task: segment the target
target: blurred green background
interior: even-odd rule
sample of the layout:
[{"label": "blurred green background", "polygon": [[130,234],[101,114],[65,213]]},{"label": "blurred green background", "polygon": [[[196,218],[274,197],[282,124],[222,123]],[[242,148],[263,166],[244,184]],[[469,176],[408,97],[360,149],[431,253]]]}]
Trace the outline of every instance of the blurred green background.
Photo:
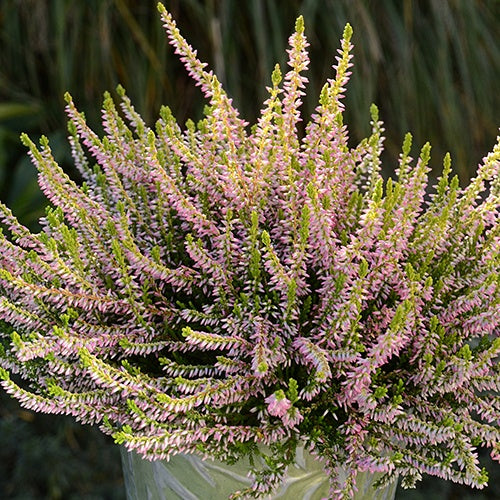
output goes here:
[{"label": "blurred green background", "polygon": [[[350,22],[354,29],[354,69],[346,100],[346,120],[354,144],[369,132],[369,105],[375,101],[386,126],[385,174],[389,176],[394,169],[405,132],[412,131],[417,148],[429,139],[433,147],[432,167],[439,173],[443,154],[449,150],[463,186],[473,177],[481,157],[491,149],[498,131],[500,104],[500,0],[164,0],[165,5],[175,17],[182,32],[215,71],[247,121],[255,121],[276,61],[285,69],[287,40],[298,14],[304,14],[310,46],[309,90],[303,108],[306,117],[314,110],[322,83],[332,75],[331,68],[345,22]],[[0,0],[0,197],[27,226],[37,229],[37,220],[44,212],[45,202],[37,187],[36,174],[20,144],[18,135],[25,130],[33,139],[44,133],[49,137],[56,157],[74,177],[66,141],[63,93],[68,90],[93,127],[100,131],[99,119],[102,94],[121,83],[148,122],[153,123],[161,104],[169,104],[181,124],[189,117],[200,118],[204,102],[167,43],[154,0]],[[0,392],[0,499],[123,499],[124,494],[117,448],[96,430],[81,426],[64,417],[37,415],[24,410]],[[491,476],[491,487],[480,492],[432,479],[421,482],[416,490],[398,492],[398,499],[500,499],[500,467],[484,459]]]}]

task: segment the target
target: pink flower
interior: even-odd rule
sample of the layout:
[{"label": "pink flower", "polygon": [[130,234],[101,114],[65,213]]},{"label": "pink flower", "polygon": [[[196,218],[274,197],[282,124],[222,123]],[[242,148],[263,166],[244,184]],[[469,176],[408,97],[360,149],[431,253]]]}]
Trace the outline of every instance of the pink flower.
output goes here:
[{"label": "pink flower", "polygon": [[282,419],[284,425],[289,428],[292,428],[298,425],[303,420],[303,416],[302,415],[298,409],[293,407],[288,411],[286,413]]},{"label": "pink flower", "polygon": [[268,411],[270,415],[280,417],[280,418],[286,415],[287,411],[291,408],[292,404],[290,400],[288,400],[282,390],[278,390],[271,395],[266,398],[265,401],[268,405]]}]

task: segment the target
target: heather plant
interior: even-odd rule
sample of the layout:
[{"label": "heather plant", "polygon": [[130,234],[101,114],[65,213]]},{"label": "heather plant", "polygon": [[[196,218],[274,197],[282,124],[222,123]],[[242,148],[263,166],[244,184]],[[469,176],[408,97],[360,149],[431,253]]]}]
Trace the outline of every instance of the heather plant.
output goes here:
[{"label": "heather plant", "polygon": [[38,147],[25,135],[21,136],[39,172],[39,184],[52,205],[41,222],[42,232],[32,234],[1,204],[0,309],[3,348],[0,357],[2,386],[27,408],[43,412],[68,414],[83,422],[96,424],[119,443],[153,461],[181,453],[195,453],[232,462],[244,455],[263,456],[265,466],[255,466],[253,485],[233,497],[266,495],[278,485],[301,442],[322,462],[330,478],[332,498],[350,498],[360,471],[381,472],[380,486],[401,477],[403,486],[412,487],[424,473],[481,488],[488,478],[478,462],[476,446],[488,447],[494,460],[499,460],[499,264],[500,140],[484,159],[471,183],[464,189],[451,174],[451,156],[444,157],[442,174],[431,193],[427,189],[431,145],[425,144],[415,161],[411,156],[412,135],[406,134],[395,178],[383,179],[380,165],[385,133],[375,105],[371,109],[372,135],[355,146],[350,145],[342,101],[350,73],[352,28],[346,24],[333,77],[323,87],[315,113],[304,126],[300,111],[307,81],[308,54],[303,19],[299,17],[289,43],[289,70],[283,75],[276,65],[259,120],[251,127],[241,118],[215,75],[206,68],[179,32],[171,15],[159,4],[170,42],[208,101],[203,120],[179,126],[168,107],[162,108],[154,130],[143,121],[120,86],[120,109],[106,93],[102,110],[104,137],[92,131],[68,94],[69,139],[75,164],[85,181],[80,187],[58,166],[44,137]]}]

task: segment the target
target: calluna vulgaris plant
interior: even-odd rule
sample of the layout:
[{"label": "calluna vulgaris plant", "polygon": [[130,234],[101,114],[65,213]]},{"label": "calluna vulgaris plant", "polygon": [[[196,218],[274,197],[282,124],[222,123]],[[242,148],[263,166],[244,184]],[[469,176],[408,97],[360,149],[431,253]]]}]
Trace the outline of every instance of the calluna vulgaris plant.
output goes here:
[{"label": "calluna vulgaris plant", "polygon": [[[6,233],[1,237],[0,278],[3,349],[0,358],[3,387],[27,408],[49,413],[65,413],[98,425],[119,443],[149,459],[163,459],[184,451],[231,461],[244,454],[268,453],[265,467],[254,471],[254,486],[233,496],[258,496],[272,491],[294,458],[294,449],[300,440],[322,461],[330,477],[332,499],[351,496],[358,471],[382,471],[381,485],[402,476],[403,486],[410,487],[425,473],[482,488],[488,476],[478,465],[476,446],[490,447],[493,459],[500,460],[499,263],[500,141],[483,161],[470,185],[463,190],[450,175],[450,156],[445,156],[443,173],[431,195],[426,195],[430,146],[426,143],[415,163],[410,156],[411,135],[405,137],[396,179],[383,180],[379,171],[384,132],[375,106],[371,107],[373,134],[354,148],[349,146],[347,129],[342,120],[344,88],[350,74],[351,26],[346,25],[333,78],[323,87],[315,114],[302,130],[299,109],[307,80],[302,74],[309,64],[302,17],[290,39],[289,70],[283,78],[277,66],[259,121],[249,130],[219,83],[180,34],[169,12],[159,6],[172,45],[209,101],[203,120],[180,127],[165,106],[153,131],[141,119],[120,87],[122,118],[108,94],[102,112],[105,136],[98,138],[67,95],[70,141],[75,162],[86,182],[79,188],[58,166],[44,137],[39,148],[22,136],[39,171],[39,184],[52,204],[37,235],[22,226],[3,204],[1,210]],[[339,464],[347,470],[347,479],[340,481],[334,471]]]}]

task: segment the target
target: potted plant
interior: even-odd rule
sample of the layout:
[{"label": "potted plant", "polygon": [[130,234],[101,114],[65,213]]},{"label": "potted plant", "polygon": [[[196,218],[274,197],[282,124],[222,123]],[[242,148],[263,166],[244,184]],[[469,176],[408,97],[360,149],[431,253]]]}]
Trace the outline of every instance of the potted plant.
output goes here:
[{"label": "potted plant", "polygon": [[[84,182],[78,186],[57,164],[44,137],[39,148],[22,136],[38,169],[40,186],[51,203],[38,234],[24,228],[5,205],[1,205],[0,307],[1,333],[0,372],[4,389],[28,408],[47,413],[64,413],[98,426],[133,454],[123,453],[126,468],[135,463],[147,474],[156,475],[160,463],[167,476],[180,467],[190,467],[187,489],[197,473],[210,483],[211,472],[225,474],[224,467],[249,466],[249,484],[232,493],[232,498],[265,496],[277,491],[284,499],[283,482],[311,466],[308,497],[351,498],[367,474],[378,473],[371,495],[400,477],[404,487],[412,487],[425,473],[482,488],[488,477],[478,464],[476,446],[490,447],[492,457],[499,461],[499,263],[500,141],[483,160],[473,181],[463,190],[451,172],[450,155],[445,156],[443,172],[431,194],[427,192],[430,146],[424,145],[416,162],[410,157],[411,135],[406,134],[395,179],[380,176],[383,129],[376,106],[371,106],[372,135],[353,148],[349,143],[341,102],[349,75],[352,28],[345,28],[333,78],[323,86],[316,112],[305,127],[301,127],[300,108],[308,59],[303,19],[299,17],[290,40],[288,73],[276,66],[259,121],[249,129],[212,73],[208,71],[179,32],[171,16],[160,3],[159,8],[172,45],[209,102],[203,120],[180,127],[165,106],[154,129],[145,124],[120,86],[121,112],[107,93],[103,105],[104,138],[92,131],[67,94],[71,151]],[[330,484],[324,493],[323,478]]]}]

